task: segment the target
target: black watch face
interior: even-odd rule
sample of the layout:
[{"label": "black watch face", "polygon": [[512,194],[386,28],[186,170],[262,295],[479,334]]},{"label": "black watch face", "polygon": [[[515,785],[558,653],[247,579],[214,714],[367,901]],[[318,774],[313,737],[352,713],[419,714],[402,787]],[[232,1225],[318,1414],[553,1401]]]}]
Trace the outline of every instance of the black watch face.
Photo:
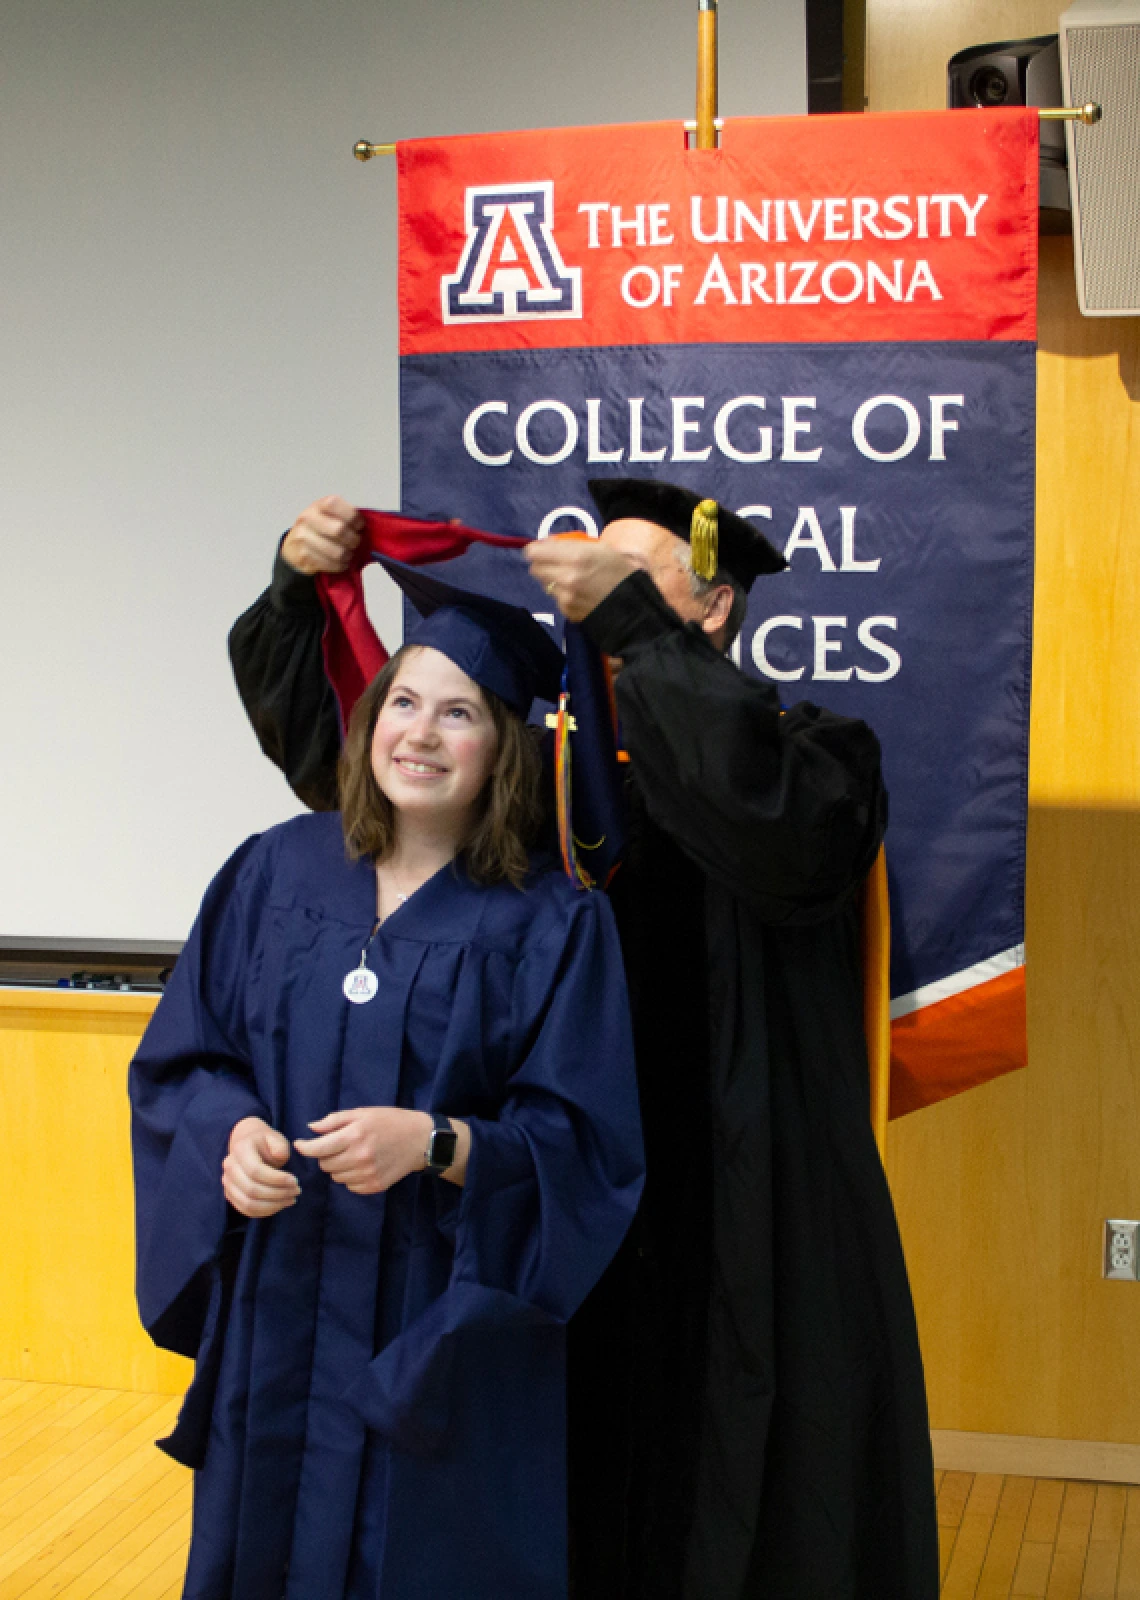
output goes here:
[{"label": "black watch face", "polygon": [[454,1130],[435,1130],[431,1137],[429,1162],[432,1167],[438,1170],[445,1170],[454,1164],[457,1149],[458,1137]]}]

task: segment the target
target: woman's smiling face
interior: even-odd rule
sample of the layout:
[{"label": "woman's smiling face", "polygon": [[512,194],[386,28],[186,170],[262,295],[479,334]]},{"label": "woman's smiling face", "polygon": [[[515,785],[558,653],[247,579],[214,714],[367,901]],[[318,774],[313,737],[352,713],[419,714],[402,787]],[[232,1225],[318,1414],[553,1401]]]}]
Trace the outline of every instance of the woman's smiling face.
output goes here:
[{"label": "woman's smiling face", "polygon": [[372,769],[379,787],[399,813],[440,822],[452,821],[460,833],[474,820],[480,796],[493,770],[498,739],[491,712],[478,685],[441,652],[427,646],[413,649],[404,656],[376,720],[371,747]]}]

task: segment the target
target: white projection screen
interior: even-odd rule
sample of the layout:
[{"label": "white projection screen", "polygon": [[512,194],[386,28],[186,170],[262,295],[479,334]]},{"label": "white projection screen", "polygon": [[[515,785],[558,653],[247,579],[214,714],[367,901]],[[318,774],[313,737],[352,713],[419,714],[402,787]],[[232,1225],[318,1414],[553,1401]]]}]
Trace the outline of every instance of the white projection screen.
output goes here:
[{"label": "white projection screen", "polygon": [[[181,941],[209,877],[242,839],[299,809],[280,776],[260,755],[233,688],[224,644],[230,623],[265,586],[277,537],[309,500],[335,489],[361,505],[398,505],[394,162],[355,163],[352,142],[509,128],[690,117],[694,100],[696,0],[479,0],[324,0],[243,0],[235,6],[182,0],[7,0],[0,144],[4,202],[0,505],[1,548],[0,947],[39,941]],[[722,0],[721,109],[726,116],[804,112],[806,83],[803,0]],[[382,598],[383,628],[392,635],[395,608]]]}]

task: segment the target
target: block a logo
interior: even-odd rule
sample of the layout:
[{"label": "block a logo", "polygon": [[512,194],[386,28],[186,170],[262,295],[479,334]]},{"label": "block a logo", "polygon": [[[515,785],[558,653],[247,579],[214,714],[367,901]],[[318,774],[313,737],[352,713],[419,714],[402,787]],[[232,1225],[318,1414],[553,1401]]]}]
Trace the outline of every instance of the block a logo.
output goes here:
[{"label": "block a logo", "polygon": [[544,318],[582,318],[581,268],[566,268],[553,237],[553,184],[550,180],[527,184],[507,184],[467,187],[465,205],[467,239],[457,272],[441,278],[442,315],[445,323],[521,321]]}]

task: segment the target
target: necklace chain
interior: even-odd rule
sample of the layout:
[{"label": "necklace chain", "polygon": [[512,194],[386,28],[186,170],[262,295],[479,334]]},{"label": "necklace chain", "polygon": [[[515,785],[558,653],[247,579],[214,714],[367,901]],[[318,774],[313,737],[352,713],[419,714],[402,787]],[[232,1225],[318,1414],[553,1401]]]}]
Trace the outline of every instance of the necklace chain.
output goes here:
[{"label": "necklace chain", "polygon": [[377,878],[384,897],[390,892],[394,898],[397,906],[401,906],[408,902],[413,891],[403,892],[396,881],[393,869],[389,866],[388,870],[389,882],[386,886],[380,877],[379,868],[377,870]]},{"label": "necklace chain", "polygon": [[[378,905],[378,912],[360,955],[359,966],[347,975],[344,984],[344,991],[347,998],[356,1003],[365,1003],[373,998],[378,987],[375,975],[368,970],[367,961],[368,953],[380,930],[384,919]],[[410,894],[399,889],[393,880],[391,890],[399,906],[409,901]],[[383,888],[377,869],[377,886]]]},{"label": "necklace chain", "polygon": [[[367,956],[372,944],[376,938],[384,919],[378,914],[373,924],[368,938],[361,952],[359,970],[364,970],[367,965]],[[406,903],[411,896],[402,892],[393,885],[393,892],[400,904]]]},{"label": "necklace chain", "polygon": [[381,920],[378,916],[373,925],[368,938],[361,952],[359,964],[359,970],[363,971],[367,965],[367,958],[368,952],[378,933],[381,925]]}]

